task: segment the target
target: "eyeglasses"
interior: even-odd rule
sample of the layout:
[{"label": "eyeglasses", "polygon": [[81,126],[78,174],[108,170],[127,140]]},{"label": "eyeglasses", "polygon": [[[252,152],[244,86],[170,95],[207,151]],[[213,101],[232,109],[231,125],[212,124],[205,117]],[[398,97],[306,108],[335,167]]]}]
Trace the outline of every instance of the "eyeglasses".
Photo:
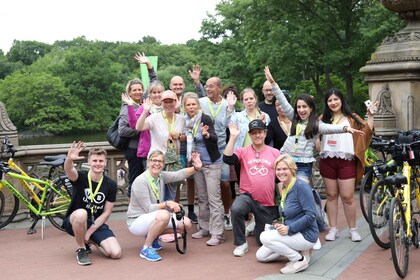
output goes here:
[{"label": "eyeglasses", "polygon": [[263,91],[264,93],[273,92],[273,89],[263,89]]},{"label": "eyeglasses", "polygon": [[150,161],[154,164],[162,164],[165,162],[163,160],[157,159],[151,159]]}]

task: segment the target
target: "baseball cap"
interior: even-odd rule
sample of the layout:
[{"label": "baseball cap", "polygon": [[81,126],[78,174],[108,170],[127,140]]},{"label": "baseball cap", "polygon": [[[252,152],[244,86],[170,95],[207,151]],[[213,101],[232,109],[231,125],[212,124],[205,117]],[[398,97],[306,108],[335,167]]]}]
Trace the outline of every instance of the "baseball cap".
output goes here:
[{"label": "baseball cap", "polygon": [[162,96],[162,100],[168,99],[177,100],[177,97],[176,93],[175,93],[171,90],[167,90],[163,92]]},{"label": "baseball cap", "polygon": [[254,119],[256,120],[252,120],[249,124],[249,131],[253,130],[254,129],[267,129],[267,128],[263,121],[259,119]]}]

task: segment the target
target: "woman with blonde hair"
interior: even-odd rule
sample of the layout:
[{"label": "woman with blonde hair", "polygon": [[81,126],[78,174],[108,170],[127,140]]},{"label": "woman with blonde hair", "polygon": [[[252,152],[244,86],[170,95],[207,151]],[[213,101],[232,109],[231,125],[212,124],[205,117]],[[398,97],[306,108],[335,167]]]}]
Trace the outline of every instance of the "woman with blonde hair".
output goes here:
[{"label": "woman with blonde hair", "polygon": [[319,233],[318,227],[316,221],[316,205],[310,185],[303,180],[296,177],[297,171],[297,166],[292,157],[288,155],[282,155],[275,161],[275,169],[276,177],[280,182],[278,185],[281,196],[279,211],[280,219],[274,224],[272,229],[269,229],[261,233],[260,238],[262,246],[256,253],[257,260],[261,262],[268,262],[276,260],[282,256],[286,256],[290,261],[279,271],[284,274],[292,274],[306,269],[309,265],[309,258],[300,252],[307,251],[313,248],[318,239]]}]

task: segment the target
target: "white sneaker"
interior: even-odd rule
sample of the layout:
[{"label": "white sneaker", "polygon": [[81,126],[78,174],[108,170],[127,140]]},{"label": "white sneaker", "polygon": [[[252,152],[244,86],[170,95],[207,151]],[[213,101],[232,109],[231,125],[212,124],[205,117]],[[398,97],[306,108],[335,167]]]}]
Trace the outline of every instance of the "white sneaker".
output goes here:
[{"label": "white sneaker", "polygon": [[233,252],[234,256],[239,257],[241,257],[245,255],[248,250],[248,244],[246,241],[245,243],[239,246],[237,246]]},{"label": "white sneaker", "polygon": [[328,234],[325,236],[325,240],[328,241],[334,241],[339,235],[338,231],[336,227],[331,227],[331,228]]},{"label": "white sneaker", "polygon": [[254,234],[256,222],[255,224],[255,217],[253,216],[251,220],[246,222],[245,225],[246,226],[245,231],[245,236],[249,236]]},{"label": "white sneaker", "polygon": [[349,236],[353,242],[360,242],[362,239],[360,235],[357,231],[356,228],[353,228],[349,230]]},{"label": "white sneaker", "polygon": [[232,229],[231,219],[230,215],[224,215],[224,229],[227,231],[231,231]]},{"label": "white sneaker", "polygon": [[305,258],[301,261],[290,262],[286,264],[286,266],[281,269],[280,272],[283,274],[293,274],[298,272],[304,270],[309,267],[309,262],[305,256],[302,257]]},{"label": "white sneaker", "polygon": [[313,250],[320,250],[321,248],[321,243],[319,238],[318,238],[315,245],[313,246]]}]

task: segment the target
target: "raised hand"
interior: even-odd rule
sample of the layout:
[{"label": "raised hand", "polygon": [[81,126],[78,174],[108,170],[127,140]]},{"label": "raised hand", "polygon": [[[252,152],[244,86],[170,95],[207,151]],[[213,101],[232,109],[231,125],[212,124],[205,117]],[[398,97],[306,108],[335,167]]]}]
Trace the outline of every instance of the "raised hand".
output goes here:
[{"label": "raised hand", "polygon": [[367,107],[367,113],[368,115],[372,115],[376,114],[378,108],[379,102],[380,101],[376,101],[376,102],[370,105],[368,109]]},{"label": "raised hand", "polygon": [[231,109],[232,108],[235,106],[237,99],[236,95],[232,92],[234,91],[229,91],[226,96],[226,100],[228,101],[228,105]]},{"label": "raised hand", "polygon": [[209,136],[209,131],[208,133],[209,126],[207,125],[203,125],[205,124],[201,123],[201,132],[203,136],[203,137],[207,139]]},{"label": "raised hand", "polygon": [[267,122],[266,117],[264,113],[265,112],[259,112],[259,119],[261,119],[266,125],[266,120]]},{"label": "raised hand", "polygon": [[73,160],[74,161],[80,160],[86,158],[83,156],[79,156],[79,153],[85,149],[85,147],[84,142],[79,141],[79,142],[74,141],[71,146],[69,150],[68,149],[67,157]]},{"label": "raised hand", "polygon": [[195,83],[195,84],[199,84],[200,82],[201,67],[197,64],[196,63],[193,67],[192,72],[190,69],[189,72],[190,76]]},{"label": "raised hand", "polygon": [[269,83],[274,83],[275,81],[272,75],[268,66],[265,66],[264,71],[264,73],[266,77],[267,81],[271,82]]},{"label": "raised hand", "polygon": [[192,165],[197,169],[201,169],[202,167],[202,163],[200,158],[200,154],[197,152],[193,152],[191,156]]},{"label": "raised hand", "polygon": [[240,131],[240,130],[235,122],[231,122],[229,125],[230,137],[235,137],[235,139],[238,135],[239,137]]},{"label": "raised hand", "polygon": [[129,95],[130,94],[124,93],[121,94],[121,99],[123,103],[125,103],[130,106],[134,104],[134,102]]},{"label": "raised hand", "polygon": [[153,104],[152,99],[149,97],[148,97],[144,100],[143,105],[144,110],[148,112],[152,108]]},{"label": "raised hand", "polygon": [[140,53],[139,51],[137,54],[135,54],[134,58],[138,63],[142,64],[146,64],[150,63],[149,59],[145,56],[144,52]]}]

